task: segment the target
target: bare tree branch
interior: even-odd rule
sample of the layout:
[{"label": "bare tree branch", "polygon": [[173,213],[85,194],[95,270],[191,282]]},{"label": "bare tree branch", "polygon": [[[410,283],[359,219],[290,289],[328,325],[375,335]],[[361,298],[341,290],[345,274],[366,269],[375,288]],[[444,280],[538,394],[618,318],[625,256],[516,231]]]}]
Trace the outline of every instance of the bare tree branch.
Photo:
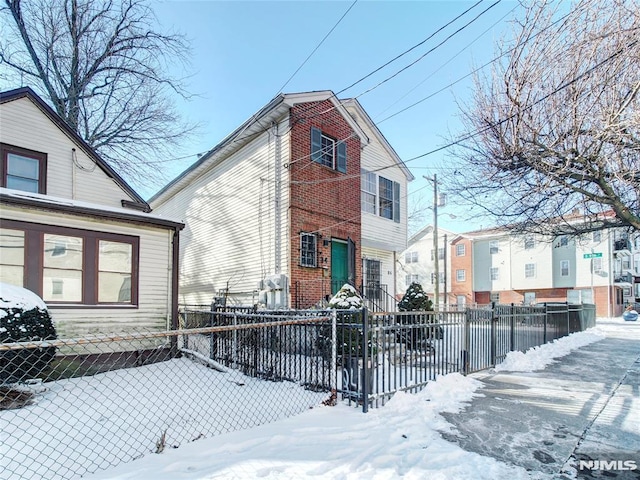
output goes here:
[{"label": "bare tree branch", "polygon": [[4,0],[5,6],[0,13],[7,31],[0,40],[0,63],[7,66],[16,80],[27,78],[33,88],[49,99],[55,111],[93,147],[121,173],[130,178],[154,178],[160,182],[157,158],[173,157],[171,149],[194,132],[195,126],[183,122],[174,105],[174,98],[190,99],[182,80],[169,73],[167,65],[186,65],[190,54],[188,42],[182,35],[157,33],[153,12],[144,0]]},{"label": "bare tree branch", "polygon": [[[504,40],[497,45],[498,54],[507,52],[502,63],[495,63],[489,75],[476,74],[473,100],[468,105],[461,104],[461,116],[467,132],[459,143],[453,155],[461,165],[456,175],[443,180],[448,188],[459,192],[464,202],[481,211],[497,223],[531,231],[547,233],[551,230],[577,234],[608,226],[622,226],[640,230],[640,98],[640,6],[637,0],[580,0],[571,5],[536,0],[528,4],[520,21],[514,23],[512,41]],[[561,24],[552,26],[562,7],[572,9]]]}]

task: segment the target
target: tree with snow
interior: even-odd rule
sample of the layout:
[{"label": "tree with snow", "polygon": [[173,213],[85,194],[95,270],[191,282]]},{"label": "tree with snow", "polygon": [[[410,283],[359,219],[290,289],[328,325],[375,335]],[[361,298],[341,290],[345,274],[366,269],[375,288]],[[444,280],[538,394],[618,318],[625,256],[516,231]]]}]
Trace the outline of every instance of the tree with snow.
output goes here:
[{"label": "tree with snow", "polygon": [[420,283],[414,282],[413,281],[407,289],[402,299],[398,304],[399,311],[433,311],[433,304],[431,300],[429,300]]},{"label": "tree with snow", "polygon": [[[429,340],[433,338],[437,339],[441,339],[443,335],[443,331],[441,326],[430,326],[438,322],[435,314],[417,314],[415,315],[404,315],[399,317],[399,323],[403,325],[412,325],[412,328],[400,328],[397,332],[396,336],[398,341],[404,343],[410,348],[423,350],[433,348]],[[433,310],[433,303],[428,298],[421,285],[414,281],[410,285],[398,305],[398,310],[402,312],[429,312]],[[429,327],[420,326],[429,324]],[[413,325],[419,325],[417,328]]]}]

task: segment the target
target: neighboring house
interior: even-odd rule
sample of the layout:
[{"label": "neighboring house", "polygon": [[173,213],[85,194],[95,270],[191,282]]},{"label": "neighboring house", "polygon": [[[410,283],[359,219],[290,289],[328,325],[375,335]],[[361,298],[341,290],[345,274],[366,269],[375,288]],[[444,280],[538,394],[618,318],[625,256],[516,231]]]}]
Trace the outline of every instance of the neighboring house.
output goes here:
[{"label": "neighboring house", "polygon": [[[418,282],[434,303],[436,277],[435,270],[435,263],[436,255],[433,240],[433,225],[428,225],[409,239],[407,248],[399,257],[398,291],[401,295],[412,282]],[[451,260],[452,250],[450,249],[451,241],[459,235],[439,227],[438,232],[438,250],[437,254],[438,266],[438,275],[439,305],[449,305],[455,302],[455,298],[452,294],[452,281]]]},{"label": "neighboring house", "polygon": [[526,304],[549,302],[596,303],[597,314],[603,316],[619,316],[627,304],[634,302],[640,293],[640,273],[633,259],[639,234],[630,235],[618,229],[596,231],[580,237],[558,236],[553,238],[530,234],[512,234],[508,229],[489,229],[464,233],[453,240],[451,250],[452,293],[458,304],[469,303],[487,304],[491,302]]},{"label": "neighboring house", "polygon": [[384,308],[394,294],[396,254],[406,248],[407,210],[407,184],[413,177],[356,100],[338,100],[330,90],[316,92],[279,95],[154,196],[150,202],[156,212],[184,220],[186,226],[181,245],[180,301],[186,304],[207,304],[217,297],[234,304],[262,304],[272,308],[307,308],[327,299],[347,282],[362,289],[373,307]]},{"label": "neighboring house", "polygon": [[43,298],[48,305],[60,337],[71,337],[93,332],[111,332],[129,329],[165,329],[177,320],[177,265],[180,223],[149,214],[150,206],[110,167],[41,99],[28,87],[0,93],[0,147],[1,153],[0,198],[0,281],[28,288]]}]

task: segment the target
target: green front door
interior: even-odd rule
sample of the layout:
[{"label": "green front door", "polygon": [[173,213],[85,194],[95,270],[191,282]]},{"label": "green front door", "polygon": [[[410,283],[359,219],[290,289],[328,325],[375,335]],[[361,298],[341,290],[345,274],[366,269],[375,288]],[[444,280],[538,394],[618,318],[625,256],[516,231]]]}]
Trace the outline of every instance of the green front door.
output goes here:
[{"label": "green front door", "polygon": [[335,294],[344,284],[348,282],[348,254],[347,243],[338,241],[333,239],[331,243],[331,281],[332,294]]}]

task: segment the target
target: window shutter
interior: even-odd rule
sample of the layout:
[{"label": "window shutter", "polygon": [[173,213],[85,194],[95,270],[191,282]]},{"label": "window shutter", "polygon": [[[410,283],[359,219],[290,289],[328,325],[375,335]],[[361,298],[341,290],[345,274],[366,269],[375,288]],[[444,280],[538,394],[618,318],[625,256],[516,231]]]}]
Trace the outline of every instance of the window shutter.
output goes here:
[{"label": "window shutter", "polygon": [[311,131],[311,157],[312,161],[316,162],[321,163],[322,159],[322,134],[320,130],[312,126]]},{"label": "window shutter", "polygon": [[393,218],[396,223],[400,223],[400,184],[397,182],[393,182]]},{"label": "window shutter", "polygon": [[346,144],[342,142],[337,142],[337,159],[336,170],[343,173],[346,173],[347,165]]},{"label": "window shutter", "polygon": [[354,241],[349,237],[347,247],[347,255],[348,281],[351,285],[355,285],[356,277],[356,246]]}]

